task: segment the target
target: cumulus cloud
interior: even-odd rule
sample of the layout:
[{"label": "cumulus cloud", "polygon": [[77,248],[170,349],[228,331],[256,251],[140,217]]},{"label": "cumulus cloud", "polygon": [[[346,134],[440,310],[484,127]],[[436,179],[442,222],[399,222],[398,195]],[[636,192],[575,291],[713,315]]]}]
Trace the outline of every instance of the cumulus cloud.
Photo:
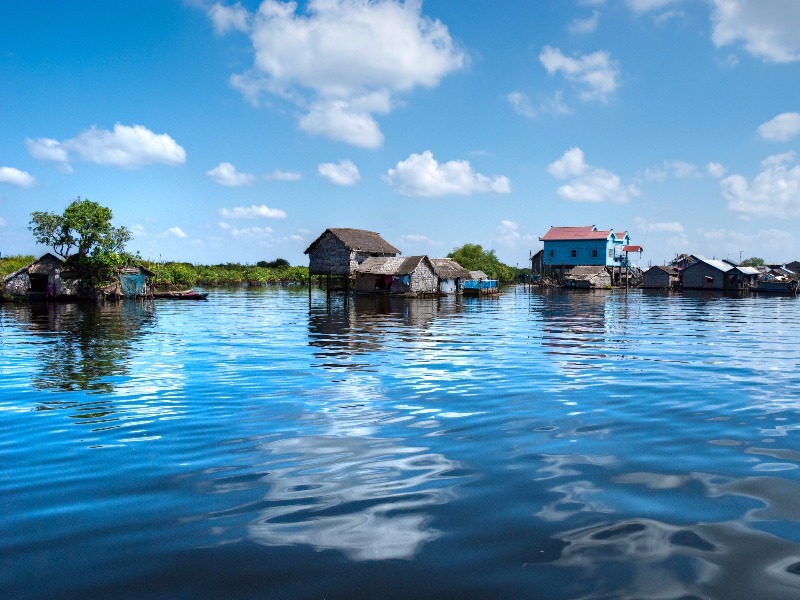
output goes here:
[{"label": "cumulus cloud", "polygon": [[769,157],[761,163],[762,171],[751,181],[738,173],[720,180],[720,190],[730,210],[744,216],[791,218],[800,216],[800,164],[797,164],[795,152],[791,152]]},{"label": "cumulus cloud", "polygon": [[667,169],[672,173],[675,178],[681,179],[702,177],[695,165],[686,161],[680,160],[667,160],[664,164]]},{"label": "cumulus cloud", "polygon": [[287,213],[282,210],[269,207],[265,205],[253,205],[248,207],[221,208],[218,212],[223,218],[230,219],[252,219],[263,218],[283,220],[287,218]]},{"label": "cumulus cloud", "polygon": [[595,31],[598,25],[600,16],[600,11],[595,10],[590,17],[583,19],[576,18],[572,20],[568,26],[568,32],[575,34],[587,34]]},{"label": "cumulus cloud", "polygon": [[724,176],[726,172],[726,168],[722,164],[715,162],[709,162],[706,167],[707,172],[713,177],[720,178]]},{"label": "cumulus cloud", "polygon": [[384,139],[373,115],[389,112],[397,102],[396,96],[409,93],[418,87],[434,87],[447,75],[464,67],[468,56],[454,43],[445,24],[421,14],[422,2],[391,0],[376,2],[365,0],[310,0],[299,13],[299,3],[264,0],[255,13],[249,13],[239,4],[226,8],[216,3],[208,13],[219,33],[236,29],[247,32],[253,45],[254,65],[246,72],[232,76],[231,83],[255,104],[265,94],[289,101],[301,110],[300,127],[304,131],[367,148],[379,147]]},{"label": "cumulus cloud", "polygon": [[401,236],[400,237],[400,242],[404,244],[415,245],[434,246],[434,247],[444,245],[440,242],[437,242],[422,234],[406,234]]},{"label": "cumulus cloud", "polygon": [[360,175],[357,167],[351,160],[341,160],[338,164],[330,163],[322,163],[318,165],[318,173],[331,183],[341,186],[352,186],[360,180]]},{"label": "cumulus cloud", "polygon": [[623,187],[619,176],[607,170],[595,167],[587,163],[583,152],[579,147],[568,149],[559,159],[548,166],[548,172],[558,179],[569,179],[568,183],[559,187],[557,192],[559,196],[565,199],[578,202],[601,202],[609,200],[615,202],[627,202],[631,196],[638,196],[638,190],[632,186]]},{"label": "cumulus cloud", "polygon": [[522,239],[522,235],[519,230],[519,225],[517,222],[509,220],[502,220],[499,226],[495,227],[495,235],[493,240],[497,245],[510,248],[518,246]]},{"label": "cumulus cloud", "polygon": [[128,126],[117,123],[112,131],[98,129],[94,126],[75,137],[62,142],[48,138],[41,138],[37,140],[26,139],[26,145],[30,154],[39,160],[47,160],[67,164],[72,154],[83,161],[103,165],[134,169],[149,164],[158,163],[172,165],[179,165],[185,163],[185,151],[173,138],[166,134],[157,134],[140,125]]},{"label": "cumulus cloud", "polygon": [[488,193],[505,194],[511,191],[510,180],[504,176],[490,177],[474,172],[468,160],[462,160],[439,163],[430,151],[426,150],[421,154],[411,154],[406,160],[398,162],[395,168],[388,171],[386,178],[390,185],[399,193],[406,196],[420,196],[471,195],[477,193]]},{"label": "cumulus cloud", "polygon": [[36,181],[34,177],[27,172],[13,167],[4,167],[0,167],[0,183],[5,183],[21,187],[30,187],[35,185]]},{"label": "cumulus cloud", "polygon": [[251,174],[239,172],[230,162],[222,162],[216,167],[210,170],[206,173],[212,180],[221,185],[229,187],[238,187],[252,184],[255,180],[255,176]]},{"label": "cumulus cloud", "polygon": [[545,46],[540,53],[539,60],[550,75],[561,73],[569,81],[575,84],[580,90],[579,95],[583,101],[599,101],[606,102],[611,95],[616,91],[620,75],[618,66],[607,51],[597,51],[589,54],[572,57],[565,56],[560,49]]},{"label": "cumulus cloud", "polygon": [[675,221],[663,222],[651,222],[637,216],[634,220],[639,231],[645,232],[662,233],[684,233],[684,226],[679,222]]},{"label": "cumulus cloud", "polygon": [[249,28],[249,12],[238,2],[231,6],[225,6],[217,3],[209,8],[208,14],[212,21],[216,34],[221,35],[233,30],[248,32]]},{"label": "cumulus cloud", "polygon": [[768,0],[712,0],[712,39],[717,47],[741,43],[750,54],[767,62],[786,63],[800,61],[800,3],[790,0],[784,1]]},{"label": "cumulus cloud", "polygon": [[766,140],[777,141],[786,141],[800,133],[800,113],[792,112],[787,112],[778,115],[769,121],[762,124],[758,127],[758,132],[761,137]]},{"label": "cumulus cloud", "polygon": [[164,234],[171,237],[182,238],[186,238],[189,236],[179,227],[175,226],[168,229]]}]

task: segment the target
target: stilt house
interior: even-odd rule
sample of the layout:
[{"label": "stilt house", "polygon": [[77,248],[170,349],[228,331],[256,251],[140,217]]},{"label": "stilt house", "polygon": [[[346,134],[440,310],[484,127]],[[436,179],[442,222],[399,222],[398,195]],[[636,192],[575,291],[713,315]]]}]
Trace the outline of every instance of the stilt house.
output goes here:
[{"label": "stilt house", "polygon": [[436,259],[430,259],[438,279],[438,290],[440,295],[449,295],[461,293],[463,283],[469,276],[469,272],[453,259],[445,258],[440,258]]},{"label": "stilt house", "polygon": [[3,280],[3,290],[5,294],[12,296],[26,296],[32,298],[44,298],[48,299],[77,297],[80,281],[76,275],[66,270],[62,260],[51,253],[46,253],[34,262],[6,276]]},{"label": "stilt house", "polygon": [[438,279],[432,263],[426,256],[398,257],[370,257],[363,261],[355,270],[355,291],[362,293],[382,293],[394,295],[415,296],[434,295],[438,294]]}]

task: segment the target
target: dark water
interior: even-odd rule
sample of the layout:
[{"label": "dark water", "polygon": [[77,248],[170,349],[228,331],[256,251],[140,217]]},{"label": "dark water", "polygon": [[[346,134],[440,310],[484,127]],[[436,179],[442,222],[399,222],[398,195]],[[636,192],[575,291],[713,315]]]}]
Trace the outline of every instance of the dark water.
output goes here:
[{"label": "dark water", "polygon": [[207,302],[126,303],[93,309],[77,305],[1,306],[0,318],[0,595],[5,598],[658,598],[800,598],[800,333],[800,301],[794,299],[611,293],[523,293],[521,289],[491,300],[335,301],[288,290],[214,291]]}]

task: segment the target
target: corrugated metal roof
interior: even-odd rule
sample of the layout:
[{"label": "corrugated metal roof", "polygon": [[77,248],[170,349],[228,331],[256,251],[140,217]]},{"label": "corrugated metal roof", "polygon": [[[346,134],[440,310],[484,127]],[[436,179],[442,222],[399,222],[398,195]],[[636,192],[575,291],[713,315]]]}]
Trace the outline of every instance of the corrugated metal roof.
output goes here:
[{"label": "corrugated metal roof", "polygon": [[435,258],[430,260],[434,267],[434,271],[438,277],[445,279],[465,278],[469,276],[469,272],[453,259],[445,258]]},{"label": "corrugated metal roof", "polygon": [[570,240],[607,239],[612,232],[609,230],[597,230],[595,225],[590,226],[551,227],[544,236],[539,238],[542,241],[568,241]]},{"label": "corrugated metal roof", "polygon": [[674,268],[670,266],[664,265],[656,265],[647,270],[658,269],[665,272],[670,275],[677,275],[678,271]]},{"label": "corrugated metal roof", "polygon": [[622,247],[622,251],[627,252],[639,252],[643,251],[643,250],[642,246],[638,245],[627,245]]},{"label": "corrugated metal roof", "polygon": [[421,262],[428,259],[424,256],[398,257],[369,257],[354,270],[359,273],[378,275],[405,275],[413,273]]},{"label": "corrugated metal roof", "polygon": [[349,228],[328,228],[303,252],[308,255],[320,240],[329,232],[343,242],[346,248],[350,250],[386,254],[402,254],[399,250],[384,240],[378,233],[365,230]]},{"label": "corrugated metal roof", "polygon": [[739,266],[741,267],[736,267],[740,272],[746,275],[759,275],[760,271],[756,268],[752,267],[746,267],[748,266],[743,267]]}]

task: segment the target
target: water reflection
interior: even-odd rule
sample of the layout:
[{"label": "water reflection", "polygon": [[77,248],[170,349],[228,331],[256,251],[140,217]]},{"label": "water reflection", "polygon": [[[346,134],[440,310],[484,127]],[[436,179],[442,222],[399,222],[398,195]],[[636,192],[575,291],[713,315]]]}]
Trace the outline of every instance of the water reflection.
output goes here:
[{"label": "water reflection", "polygon": [[[12,320],[35,335],[35,356],[37,371],[30,380],[36,390],[69,391],[81,390],[92,393],[106,393],[114,390],[113,379],[127,374],[132,343],[155,321],[155,313],[151,303],[131,302],[91,304],[77,303],[49,303],[14,304],[3,308],[5,318]],[[61,402],[52,399],[42,403],[40,410]]]}]

